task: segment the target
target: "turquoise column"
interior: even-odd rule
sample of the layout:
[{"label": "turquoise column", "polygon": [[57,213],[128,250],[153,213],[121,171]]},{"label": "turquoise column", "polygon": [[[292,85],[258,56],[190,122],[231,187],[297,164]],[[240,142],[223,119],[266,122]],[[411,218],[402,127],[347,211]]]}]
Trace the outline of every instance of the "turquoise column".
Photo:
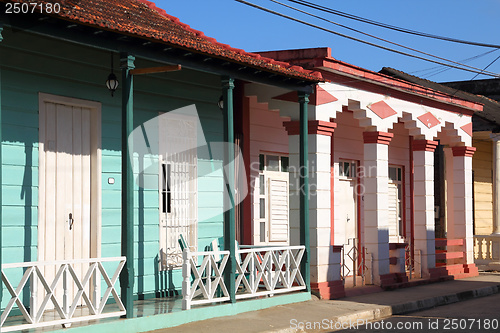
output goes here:
[{"label": "turquoise column", "polygon": [[[2,184],[2,161],[3,163],[2,154],[2,100],[1,96],[2,92],[1,63],[2,65],[1,52],[0,54],[0,184]],[[2,230],[3,226],[2,215],[2,204],[3,206],[1,186],[0,188],[0,269],[1,271],[1,266],[3,262],[2,257],[3,248],[2,239]],[[3,282],[0,277],[0,305],[1,305],[3,294]],[[0,23],[0,43],[3,39],[2,35],[3,27],[1,21]]]},{"label": "turquoise column", "polygon": [[134,273],[134,190],[134,182],[131,158],[133,151],[132,145],[128,143],[128,139],[133,130],[133,77],[130,71],[135,68],[134,61],[136,57],[122,52],[120,56],[122,75],[122,202],[121,241],[121,255],[127,258],[126,263],[120,275],[121,299],[127,311],[126,318],[133,318],[133,299]]},{"label": "turquoise column", "polygon": [[308,94],[299,91],[298,96],[299,98],[300,112],[299,157],[300,179],[300,244],[305,246],[305,254],[301,266],[301,271],[308,291],[310,291],[310,243],[309,220],[309,190],[308,167],[308,102],[309,104]]},{"label": "turquoise column", "polygon": [[[225,190],[229,199],[224,199],[224,247],[226,251],[230,251],[230,255],[224,275],[226,287],[228,288],[231,303],[236,303],[235,294],[236,293],[235,286],[236,256],[235,241],[235,204],[233,195],[235,183],[235,173],[233,168],[227,168],[225,175]],[[226,147],[224,154],[224,167],[234,162],[234,116],[233,99],[234,79],[229,77],[223,77],[222,82],[223,98],[224,140]]]}]

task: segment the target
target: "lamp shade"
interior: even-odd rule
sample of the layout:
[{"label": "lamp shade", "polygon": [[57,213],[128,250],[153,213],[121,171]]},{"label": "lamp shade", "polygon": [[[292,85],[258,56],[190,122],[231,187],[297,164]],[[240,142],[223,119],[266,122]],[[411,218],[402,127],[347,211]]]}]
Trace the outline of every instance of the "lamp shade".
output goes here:
[{"label": "lamp shade", "polygon": [[106,81],[106,86],[111,92],[112,97],[114,92],[118,87],[119,83],[119,82],[115,74],[114,73],[110,73]]},{"label": "lamp shade", "polygon": [[222,94],[219,99],[217,104],[221,111],[222,110],[224,109],[224,100]]}]

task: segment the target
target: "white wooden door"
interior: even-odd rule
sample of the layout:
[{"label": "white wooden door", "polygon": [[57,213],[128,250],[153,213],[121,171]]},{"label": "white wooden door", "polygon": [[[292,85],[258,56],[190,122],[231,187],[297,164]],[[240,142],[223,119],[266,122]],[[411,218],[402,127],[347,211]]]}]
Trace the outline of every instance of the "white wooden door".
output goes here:
[{"label": "white wooden door", "polygon": [[355,247],[357,242],[357,203],[355,189],[356,181],[351,179],[341,179],[339,182],[340,189],[339,190],[340,197],[339,198],[340,202],[339,209],[340,219],[344,226],[345,233],[344,242],[344,262],[347,268],[345,273],[351,276],[354,271],[356,255],[356,251]]},{"label": "white wooden door", "polygon": [[[90,258],[91,252],[91,155],[97,153],[91,151],[91,108],[50,101],[40,101],[40,155],[39,178],[40,176],[38,255],[39,261],[47,261],[81,259]],[[52,281],[55,275],[55,267],[48,265],[45,270],[46,281]],[[82,265],[74,265],[76,273],[81,278],[87,268]],[[68,275],[70,281],[68,290],[71,297],[75,294],[76,286]],[[56,294],[58,298],[62,297],[62,290],[59,285]]]},{"label": "white wooden door", "polygon": [[266,182],[268,186],[268,214],[269,236],[269,242],[284,242],[288,244],[289,238],[289,176],[288,172],[278,172],[266,171],[265,174]]}]

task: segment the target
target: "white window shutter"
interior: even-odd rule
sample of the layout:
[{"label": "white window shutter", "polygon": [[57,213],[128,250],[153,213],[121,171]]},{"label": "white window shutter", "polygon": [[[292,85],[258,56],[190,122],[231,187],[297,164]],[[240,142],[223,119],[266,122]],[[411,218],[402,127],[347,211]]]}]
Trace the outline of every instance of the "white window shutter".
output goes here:
[{"label": "white window shutter", "polygon": [[269,205],[270,237],[270,241],[283,242],[287,242],[288,240],[289,219],[288,192],[288,180],[269,179]]},{"label": "white window shutter", "polygon": [[388,186],[388,216],[389,238],[389,242],[397,242],[399,233],[398,232],[399,214],[398,209],[398,191],[397,184],[389,183]]}]

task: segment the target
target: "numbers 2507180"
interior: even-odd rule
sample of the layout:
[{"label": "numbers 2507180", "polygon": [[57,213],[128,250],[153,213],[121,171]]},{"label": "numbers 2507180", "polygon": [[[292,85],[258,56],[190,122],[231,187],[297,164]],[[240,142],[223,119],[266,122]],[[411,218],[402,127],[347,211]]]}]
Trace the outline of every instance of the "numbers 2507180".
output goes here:
[{"label": "numbers 2507180", "polygon": [[55,13],[59,13],[61,10],[61,5],[58,3],[5,3],[5,14],[17,14],[22,13],[24,14],[37,12],[49,14]]}]

